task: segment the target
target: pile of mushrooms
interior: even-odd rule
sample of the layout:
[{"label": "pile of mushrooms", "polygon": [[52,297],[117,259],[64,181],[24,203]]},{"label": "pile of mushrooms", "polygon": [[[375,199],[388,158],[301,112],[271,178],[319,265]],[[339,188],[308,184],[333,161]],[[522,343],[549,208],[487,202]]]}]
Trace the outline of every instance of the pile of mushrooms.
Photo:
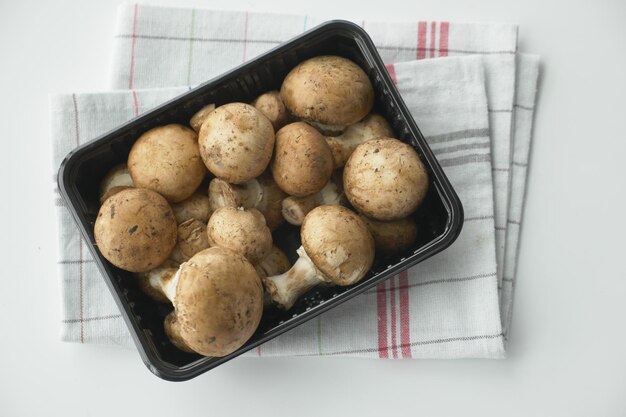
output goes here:
[{"label": "pile of mushrooms", "polygon": [[[143,133],[132,146],[126,163],[113,167],[102,180],[100,190],[101,206],[94,227],[95,242],[102,255],[114,266],[133,273],[138,287],[156,302],[173,304],[173,311],[164,318],[164,331],[172,345],[182,350],[208,356],[225,356],[242,347],[252,336],[261,322],[264,308],[291,309],[301,296],[317,285],[353,286],[368,274],[376,257],[407,251],[414,243],[419,233],[412,215],[427,196],[428,174],[414,148],[394,138],[393,130],[383,116],[373,113],[374,89],[366,73],[355,63],[339,56],[319,56],[301,62],[287,74],[279,91],[266,92],[250,103],[207,104],[195,113],[187,126],[172,124],[156,127]],[[282,233],[285,221],[300,228],[301,246],[295,251],[299,257],[293,267],[284,252],[274,245],[273,234]]]}]

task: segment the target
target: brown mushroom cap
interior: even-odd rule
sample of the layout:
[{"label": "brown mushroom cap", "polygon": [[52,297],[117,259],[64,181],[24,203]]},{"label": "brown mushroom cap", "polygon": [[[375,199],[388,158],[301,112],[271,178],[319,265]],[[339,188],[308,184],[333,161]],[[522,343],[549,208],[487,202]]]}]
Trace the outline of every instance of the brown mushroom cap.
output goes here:
[{"label": "brown mushroom cap", "polygon": [[252,104],[256,108],[264,114],[269,119],[273,126],[275,131],[277,131],[287,123],[288,119],[288,113],[278,91],[270,91],[259,96]]},{"label": "brown mushroom cap", "polygon": [[365,72],[357,65],[348,59],[336,56],[319,56],[307,60],[299,64],[289,72],[282,84],[280,94],[287,109],[294,115],[305,120],[328,125],[349,125],[357,122],[366,116],[372,109],[374,100],[374,91],[371,83]]},{"label": "brown mushroom cap", "polygon": [[180,325],[174,310],[165,317],[164,324],[164,330],[166,335],[172,344],[177,348],[183,351],[190,353],[195,353],[185,342],[182,338],[180,332],[181,332]]},{"label": "brown mushroom cap", "polygon": [[215,104],[208,104],[202,108],[192,116],[189,123],[193,130],[198,134],[203,123],[208,115],[216,108]]},{"label": "brown mushroom cap", "polygon": [[179,202],[191,196],[205,177],[206,169],[201,159],[195,133],[190,129],[181,125],[172,124],[154,128],[142,134],[132,147],[128,159],[128,167],[134,183],[138,187],[151,189],[162,195],[170,202]]},{"label": "brown mushroom cap", "polygon": [[159,194],[151,190],[136,188],[132,188],[120,192],[107,199],[100,209],[95,223],[94,232],[96,243],[102,255],[114,265],[122,269],[133,272],[142,272],[151,270],[165,261],[176,243],[177,234],[175,217],[167,201]]},{"label": "brown mushroom cap", "polygon": [[109,188],[107,192],[103,195],[101,196],[100,200],[100,204],[103,204],[107,199],[121,191],[126,190],[124,189],[134,188],[130,186],[115,186],[110,188]]},{"label": "brown mushroom cap", "polygon": [[218,107],[207,116],[200,130],[199,139],[200,153],[205,164],[214,175],[228,182],[238,184],[259,176],[269,164],[274,146],[274,132],[271,122],[258,110],[252,106],[244,103],[230,103]]},{"label": "brown mushroom cap", "polygon": [[197,219],[203,222],[207,222],[212,212],[210,207],[208,195],[197,192],[188,198],[178,203],[172,204],[172,209],[175,215],[177,223],[180,224],[191,219]]},{"label": "brown mushroom cap", "polygon": [[367,225],[375,241],[376,252],[383,254],[392,254],[402,252],[409,249],[416,239],[417,235],[417,226],[415,220],[411,217],[401,219],[388,222],[384,222],[373,220],[363,216],[363,219]]},{"label": "brown mushroom cap", "polygon": [[372,266],[375,252],[374,241],[366,225],[360,216],[345,207],[337,205],[324,205],[316,208],[307,214],[303,222],[301,230],[301,238],[304,249],[311,260],[322,273],[335,284],[344,286],[353,284],[362,279]]},{"label": "brown mushroom cap", "polygon": [[270,166],[275,183],[285,192],[290,195],[301,197],[313,194],[321,190],[329,180],[333,171],[333,159],[331,151],[324,138],[316,129],[303,122],[295,122],[284,127],[277,132],[275,153]]},{"label": "brown mushroom cap", "polygon": [[427,172],[417,153],[411,146],[396,139],[388,138],[382,138],[369,141],[358,146],[349,159],[344,169],[344,190],[349,201],[358,211],[371,218],[383,221],[397,220],[409,216],[423,201],[427,193],[429,181]]},{"label": "brown mushroom cap", "polygon": [[211,246],[219,246],[227,248],[242,254],[252,263],[255,264],[262,260],[270,252],[272,245],[272,236],[263,216],[258,210],[254,209],[245,210],[240,208],[228,207],[224,207],[215,211],[208,222],[207,229],[208,240]]},{"label": "brown mushroom cap", "polygon": [[180,247],[180,250],[185,257],[190,258],[197,253],[210,247],[207,234],[207,224],[203,221],[196,219],[190,219],[178,225],[178,243]]},{"label": "brown mushroom cap", "polygon": [[198,253],[187,262],[181,266],[174,303],[176,314],[180,327],[180,335],[187,345],[196,352],[208,356],[225,356],[240,348],[254,333],[260,322],[263,310],[263,291],[261,282],[253,266],[241,255],[226,248],[213,247]]}]

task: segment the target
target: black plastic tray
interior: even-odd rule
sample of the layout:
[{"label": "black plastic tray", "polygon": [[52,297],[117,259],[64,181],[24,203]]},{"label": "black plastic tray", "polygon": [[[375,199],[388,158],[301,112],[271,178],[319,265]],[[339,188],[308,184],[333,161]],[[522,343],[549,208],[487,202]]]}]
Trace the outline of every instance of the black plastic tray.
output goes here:
[{"label": "black plastic tray", "polygon": [[[307,321],[448,247],[460,233],[463,221],[463,210],[459,199],[432,153],[391,79],[372,41],[363,29],[347,21],[329,21],[212,80],[140,116],[70,152],[61,164],[58,175],[59,189],[119,307],[141,356],[150,371],[166,380],[181,381],[193,378]],[[287,313],[273,308],[266,310],[258,330],[243,347],[226,357],[215,358],[185,353],[175,348],[168,340],[163,331],[163,318],[173,308],[152,301],[139,289],[130,273],[116,268],[102,257],[94,244],[93,227],[99,208],[98,190],[100,181],[112,166],[126,161],[131,146],[142,133],[156,126],[171,123],[187,124],[191,116],[206,103],[222,104],[235,101],[249,102],[266,91],[278,89],[289,70],[304,59],[325,54],[339,55],[352,60],[362,67],[371,79],[375,92],[375,109],[389,121],[397,138],[411,144],[420,155],[430,174],[430,188],[426,199],[415,215],[418,226],[418,239],[412,249],[403,254],[387,258],[377,258],[372,269],[360,283],[349,287],[321,287],[311,290]],[[275,243],[288,253],[293,263],[299,243],[299,229],[286,224],[274,232]]]}]

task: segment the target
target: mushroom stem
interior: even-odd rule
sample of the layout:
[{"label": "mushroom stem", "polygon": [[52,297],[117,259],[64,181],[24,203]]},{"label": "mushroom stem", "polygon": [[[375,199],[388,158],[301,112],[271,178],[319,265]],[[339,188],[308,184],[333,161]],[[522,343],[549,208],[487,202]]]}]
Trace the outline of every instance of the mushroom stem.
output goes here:
[{"label": "mushroom stem", "polygon": [[[282,274],[288,271],[291,267],[289,260],[282,250],[275,246],[273,246],[269,254],[255,266],[257,274],[262,280],[267,277]],[[264,291],[264,307],[269,307],[271,304],[271,298],[268,291]]]},{"label": "mushroom stem", "polygon": [[293,225],[301,225],[304,218],[308,213],[316,207],[327,204],[341,204],[343,195],[341,181],[336,181],[335,177],[331,179],[321,191],[310,196],[304,197],[299,197],[289,196],[282,201],[282,214],[286,221]]},{"label": "mushroom stem", "polygon": [[166,276],[161,277],[155,285],[159,285],[160,288],[164,295],[173,303],[174,303],[176,296],[176,289],[178,282],[180,278],[181,269],[185,263],[183,263],[174,274]]},{"label": "mushroom stem", "polygon": [[265,278],[269,276],[278,275],[287,272],[291,267],[289,260],[282,250],[275,246],[272,246],[272,248],[268,255],[255,266],[256,271],[260,278]]},{"label": "mushroom stem", "polygon": [[177,272],[176,262],[167,261],[160,266],[150,271],[142,273],[136,273],[135,276],[138,280],[138,284],[142,291],[155,300],[160,302],[167,303],[171,301],[166,295],[163,290],[164,284],[170,281]]},{"label": "mushroom stem", "polygon": [[298,298],[312,288],[328,280],[315,266],[302,246],[296,251],[300,256],[292,268],[283,274],[267,277],[263,280],[265,287],[271,298],[279,307],[285,310],[289,310],[294,304]]},{"label": "mushroom stem", "polygon": [[378,114],[372,113],[361,121],[349,126],[340,136],[326,136],[326,141],[330,148],[333,156],[335,169],[343,167],[357,146],[367,141],[380,137],[385,137],[392,136],[393,132],[385,118]]}]

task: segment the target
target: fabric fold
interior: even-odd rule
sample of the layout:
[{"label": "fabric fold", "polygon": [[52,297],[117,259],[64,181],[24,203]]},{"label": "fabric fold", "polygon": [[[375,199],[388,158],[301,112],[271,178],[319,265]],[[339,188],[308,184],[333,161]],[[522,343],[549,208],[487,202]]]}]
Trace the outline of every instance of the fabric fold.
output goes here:
[{"label": "fabric fold", "polygon": [[[505,356],[505,337],[510,321],[517,249],[524,196],[539,58],[517,54],[517,26],[508,24],[470,24],[443,22],[374,22],[350,19],[364,28],[374,41],[404,100],[463,202],[466,222],[457,241],[447,250],[326,313],[246,354],[251,356],[320,355],[390,358],[501,358]],[[206,80],[229,69],[328,19],[320,17],[160,7],[125,3],[119,9],[110,77],[114,92],[60,95],[50,99],[55,166],[69,150]],[[62,340],[75,342],[132,345],[132,339],[105,284],[59,197],[59,268],[63,297]]]}]

